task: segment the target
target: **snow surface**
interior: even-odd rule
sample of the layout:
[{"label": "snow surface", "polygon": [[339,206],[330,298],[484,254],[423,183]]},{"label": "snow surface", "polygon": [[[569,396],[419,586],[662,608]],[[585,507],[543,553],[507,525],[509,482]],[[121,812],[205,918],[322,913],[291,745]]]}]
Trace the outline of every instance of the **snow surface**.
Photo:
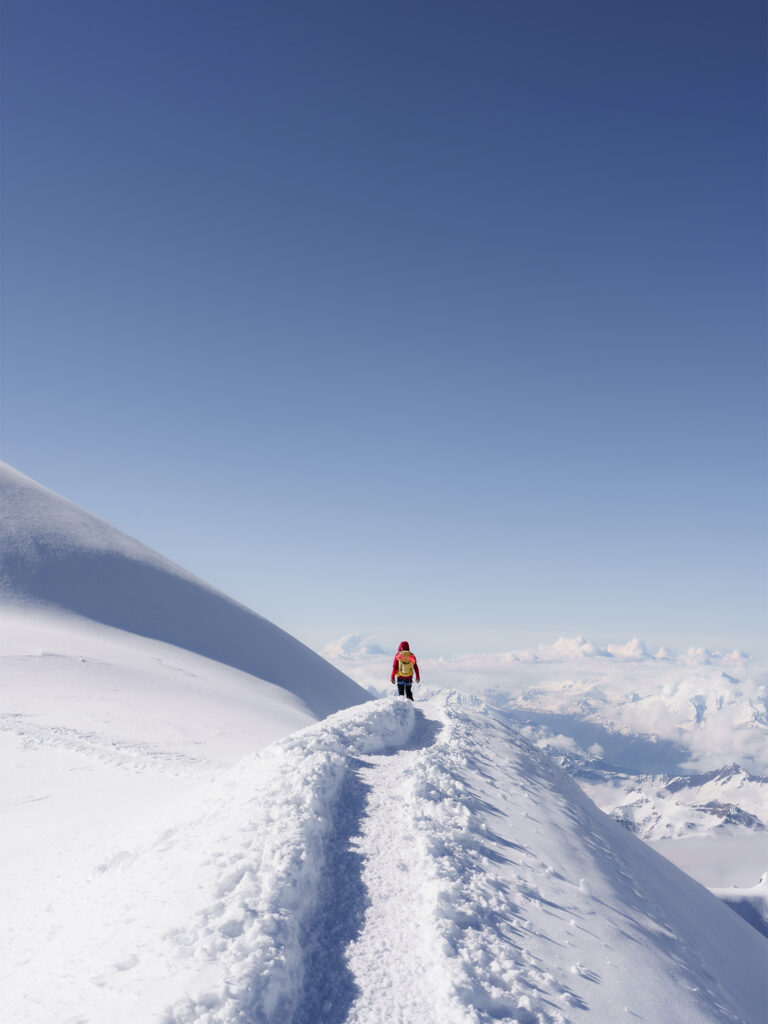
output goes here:
[{"label": "snow surface", "polygon": [[54,610],[178,647],[282,687],[300,699],[315,719],[368,698],[357,684],[277,626],[217,591],[153,551],[7,465],[0,462],[0,605],[15,604],[34,611]]},{"label": "snow surface", "polygon": [[35,958],[41,935],[61,925],[59,909],[93,869],[163,828],[199,788],[245,756],[312,723],[327,712],[371,699],[364,690],[280,629],[222,595],[145,547],[7,466],[0,464],[0,772],[2,776],[0,902],[4,941],[18,959]]},{"label": "snow surface", "polygon": [[631,1020],[757,1024],[765,1016],[768,944],[756,931],[704,889],[600,812],[547,755],[474,697],[444,692],[417,706],[393,697],[377,700],[282,631],[132,540],[7,467],[0,467],[0,606],[0,747],[2,1020],[15,1024],[386,1024],[489,1024],[493,1021],[545,1024]]},{"label": "snow surface", "polygon": [[[735,883],[749,890],[768,869],[768,666],[738,651],[723,653],[694,648],[680,655],[663,649],[651,654],[640,640],[600,647],[579,637],[532,649],[434,659],[419,657],[425,683],[451,684],[480,698],[573,776],[599,807],[651,842],[663,838],[659,851],[702,883],[722,889]],[[365,683],[373,693],[386,694],[390,659],[373,638],[353,634],[326,646],[324,655]]]},{"label": "snow surface", "polygon": [[567,776],[510,728],[455,694],[417,705],[392,697],[342,711],[243,760],[191,794],[186,809],[154,836],[95,861],[78,885],[58,896],[56,911],[22,951],[13,940],[2,953],[6,980],[5,1011],[12,1022],[99,1022],[355,1024],[522,1022],[536,1024],[633,1019],[757,1024],[765,1018],[767,942],[712,895],[599,812]]}]

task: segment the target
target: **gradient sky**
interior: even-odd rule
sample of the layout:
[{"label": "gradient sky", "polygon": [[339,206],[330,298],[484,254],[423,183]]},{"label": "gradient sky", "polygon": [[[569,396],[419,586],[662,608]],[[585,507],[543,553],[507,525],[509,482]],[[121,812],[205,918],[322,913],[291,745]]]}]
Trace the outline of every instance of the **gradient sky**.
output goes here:
[{"label": "gradient sky", "polygon": [[406,636],[423,655],[520,647],[580,633],[599,643],[641,636],[650,645],[732,647],[764,652],[766,546],[765,5],[761,0],[584,0],[294,0],[137,0],[5,0],[3,7],[3,459],[227,591],[315,647],[350,632],[375,633],[386,647]]}]

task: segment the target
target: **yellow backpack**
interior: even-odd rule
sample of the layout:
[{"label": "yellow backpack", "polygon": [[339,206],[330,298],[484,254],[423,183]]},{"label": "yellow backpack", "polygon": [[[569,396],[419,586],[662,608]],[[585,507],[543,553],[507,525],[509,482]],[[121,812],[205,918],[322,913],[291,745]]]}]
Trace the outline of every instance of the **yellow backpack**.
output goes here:
[{"label": "yellow backpack", "polygon": [[414,664],[416,659],[412,652],[408,651],[403,651],[397,654],[398,664],[398,675],[402,677],[411,677],[414,673]]}]

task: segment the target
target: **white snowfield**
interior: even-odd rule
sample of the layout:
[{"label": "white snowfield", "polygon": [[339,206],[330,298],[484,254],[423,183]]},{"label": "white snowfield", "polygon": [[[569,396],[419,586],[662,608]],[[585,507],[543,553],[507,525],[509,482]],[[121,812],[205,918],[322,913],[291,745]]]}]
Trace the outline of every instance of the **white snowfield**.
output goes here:
[{"label": "white snowfield", "polygon": [[[283,688],[301,701],[310,718],[316,719],[344,707],[367,700],[369,695],[352,680],[274,624],[231,599],[117,529],[42,486],[6,464],[0,462],[0,603],[8,613],[19,608],[33,616],[44,612],[67,618],[64,628],[82,632],[85,625],[92,634],[92,623],[182,649],[227,667]],[[100,632],[118,645],[126,638]]]},{"label": "white snowfield", "polygon": [[[75,917],[85,932],[90,906],[66,902],[98,865],[156,835],[221,769],[338,709],[370,700],[369,694],[291,636],[109,525],[0,462],[0,923],[1,974],[0,1021],[12,1021],[4,996],[18,985],[11,964],[39,965],[38,984],[49,986],[40,949]],[[53,995],[77,983],[79,979],[63,977]],[[62,1021],[55,1004],[47,1021]]]},{"label": "white snowfield", "polygon": [[495,1021],[541,1024],[624,1021],[762,1024],[766,1017],[768,942],[720,901],[597,810],[573,782],[519,735],[465,698],[448,694],[417,705],[391,697],[342,711],[241,761],[189,795],[188,806],[154,836],[94,864],[70,890],[58,894],[48,922],[39,924],[32,939],[3,949],[4,1019],[19,1024],[137,1024],[484,1024]]}]

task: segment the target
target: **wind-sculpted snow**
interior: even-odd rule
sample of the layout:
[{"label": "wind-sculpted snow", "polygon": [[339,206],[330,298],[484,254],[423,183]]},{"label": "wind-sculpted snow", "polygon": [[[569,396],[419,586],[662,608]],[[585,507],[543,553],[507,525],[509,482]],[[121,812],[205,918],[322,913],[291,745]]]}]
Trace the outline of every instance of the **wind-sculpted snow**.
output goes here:
[{"label": "wind-sculpted snow", "polygon": [[[425,870],[452,989],[464,1012],[455,1019],[468,1022],[519,1021],[531,1024],[561,1024],[590,1010],[601,1023],[631,1013],[648,1020],[759,1021],[768,991],[762,972],[768,950],[734,927],[697,884],[662,862],[641,844],[617,830],[558,769],[499,723],[448,703],[440,712],[446,726],[413,785],[415,831],[426,851]],[[738,959],[716,931],[723,926],[739,949],[750,948],[750,966]]]},{"label": "wind-sculpted snow", "polygon": [[713,893],[747,921],[761,934],[768,938],[768,872],[765,872],[756,886],[746,887],[712,888]]},{"label": "wind-sculpted snow", "polygon": [[[272,745],[261,753],[244,759],[201,792],[198,803],[153,841],[136,850],[115,850],[74,892],[60,896],[54,928],[55,946],[42,939],[35,956],[8,948],[5,961],[18,984],[11,1003],[11,1020],[40,1022],[54,1019],[133,1024],[138,1020],[171,1022],[290,1021],[304,978],[301,931],[316,902],[318,883],[333,866],[326,859],[352,757],[404,744],[416,720],[411,706],[373,701]],[[57,986],[37,986],[41,971],[59,980]]]},{"label": "wind-sculpted snow", "polygon": [[713,896],[604,816],[556,766],[499,720],[450,695],[416,705],[392,697],[341,712],[245,759],[199,791],[191,806],[153,840],[108,856],[77,890],[61,898],[54,926],[34,955],[7,954],[3,965],[15,984],[4,1010],[16,1024],[76,1020],[81,1024],[362,1024],[492,1024],[574,1024],[578,1021],[673,1020],[696,1024],[760,1024],[764,1007],[766,942]]},{"label": "wind-sculpted snow", "polygon": [[17,738],[22,746],[28,749],[52,748],[74,753],[86,759],[96,759],[108,765],[139,773],[159,773],[183,776],[199,776],[209,765],[204,758],[195,758],[180,752],[170,752],[150,743],[128,743],[114,740],[107,742],[96,732],[69,728],[62,726],[46,726],[31,720],[31,716],[17,713],[0,713],[0,733],[7,733]]},{"label": "wind-sculpted snow", "polygon": [[0,602],[36,610],[54,609],[108,626],[179,647],[277,685],[298,696],[316,718],[368,699],[368,694],[352,680],[274,624],[221,593],[137,541],[0,462]]}]

